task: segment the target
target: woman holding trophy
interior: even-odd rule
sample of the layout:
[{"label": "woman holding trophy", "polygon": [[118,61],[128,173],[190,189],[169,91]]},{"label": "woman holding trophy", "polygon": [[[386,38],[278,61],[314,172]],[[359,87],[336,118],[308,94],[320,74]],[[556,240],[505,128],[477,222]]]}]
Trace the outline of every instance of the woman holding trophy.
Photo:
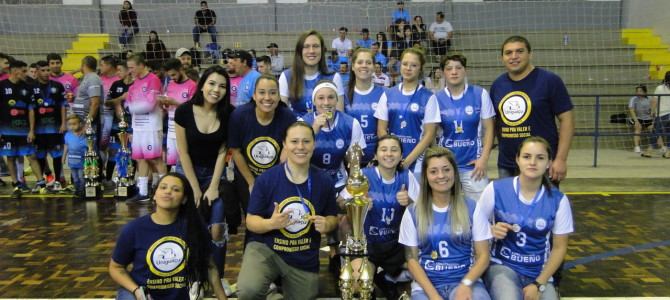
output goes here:
[{"label": "woman holding trophy", "polygon": [[[419,197],[419,184],[412,173],[401,167],[400,163],[402,159],[402,144],[399,138],[393,135],[387,135],[379,138],[375,151],[373,166],[367,167],[361,170],[363,175],[367,178],[369,186],[368,196],[372,203],[364,222],[363,229],[367,243],[368,264],[373,271],[380,266],[384,271],[375,275],[374,281],[387,299],[398,299],[399,292],[396,286],[397,279],[406,268],[403,247],[398,241],[399,232],[401,219],[406,207]],[[351,263],[355,278],[357,278],[362,261],[361,259],[354,259]],[[339,195],[346,200],[353,198],[345,188]]]}]

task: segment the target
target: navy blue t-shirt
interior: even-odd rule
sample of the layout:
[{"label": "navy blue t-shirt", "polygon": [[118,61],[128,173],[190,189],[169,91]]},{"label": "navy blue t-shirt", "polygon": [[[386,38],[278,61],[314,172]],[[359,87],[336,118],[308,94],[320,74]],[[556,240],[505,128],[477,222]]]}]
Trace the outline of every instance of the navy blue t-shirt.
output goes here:
[{"label": "navy blue t-shirt", "polygon": [[531,136],[541,136],[549,142],[555,155],[558,144],[558,132],[555,117],[565,112],[573,109],[573,105],[563,82],[559,76],[541,68],[535,67],[533,71],[520,81],[512,81],[506,73],[500,76],[492,84],[490,94],[497,114],[496,123],[496,133],[499,141],[500,151],[498,158],[498,167],[511,168],[516,168],[515,157],[519,146],[524,139]]},{"label": "navy blue t-shirt", "polygon": [[0,135],[15,136],[27,136],[30,130],[29,119],[29,111],[34,109],[35,93],[35,88],[22,80],[15,84],[8,79],[0,81]]},{"label": "navy blue t-shirt", "polygon": [[321,235],[314,227],[311,221],[305,221],[306,217],[315,215],[326,216],[335,216],[337,212],[335,193],[331,179],[326,173],[310,166],[308,181],[298,185],[289,181],[286,174],[284,164],[279,164],[267,170],[256,179],[249,201],[248,213],[267,219],[271,217],[276,203],[281,211],[291,210],[290,216],[291,224],[279,230],[273,230],[263,234],[249,233],[249,241],[257,241],[265,244],[282,258],[290,266],[307,271],[317,273],[319,268],[319,261],[318,257]]},{"label": "navy blue t-shirt", "polygon": [[137,218],[124,226],[117,240],[112,259],[117,263],[123,265],[134,264],[130,274],[136,284],[146,286],[153,299],[189,299],[187,276],[185,269],[186,263],[186,243],[184,239],[186,232],[186,223],[178,221],[168,225],[161,225],[154,223],[150,214]]},{"label": "navy blue t-shirt", "polygon": [[46,84],[39,83],[35,88],[36,103],[35,104],[35,120],[36,124],[35,129],[35,134],[58,134],[62,121],[61,110],[65,103],[66,102],[64,96],[65,90],[62,84],[53,80],[49,80]]},{"label": "navy blue t-shirt", "polygon": [[253,176],[258,176],[271,167],[277,164],[282,150],[282,145],[286,128],[298,120],[290,109],[281,104],[277,107],[272,121],[267,125],[261,125],[257,120],[255,111],[256,105],[254,100],[235,109],[231,115],[229,126],[229,130],[228,147],[240,149]]}]

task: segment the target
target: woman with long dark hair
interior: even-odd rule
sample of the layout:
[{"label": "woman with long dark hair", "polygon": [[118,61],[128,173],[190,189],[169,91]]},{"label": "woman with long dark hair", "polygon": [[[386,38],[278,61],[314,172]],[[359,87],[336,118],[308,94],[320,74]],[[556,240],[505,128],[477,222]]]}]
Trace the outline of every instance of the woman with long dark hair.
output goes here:
[{"label": "woman with long dark hair", "polygon": [[553,285],[553,275],[560,267],[567,253],[569,234],[574,231],[572,214],[569,199],[553,185],[547,175],[552,162],[551,146],[544,138],[533,136],[523,140],[516,154],[516,161],[520,174],[515,177],[509,177],[492,182],[483,191],[475,212],[475,219],[495,220],[490,228],[479,228],[482,234],[492,234],[495,239],[492,245],[491,264],[485,274],[484,280],[493,299],[540,299],[545,300],[558,299],[558,295]]},{"label": "woman with long dark hair", "polygon": [[[189,299],[189,294],[200,295],[203,287],[202,282],[207,281],[218,299],[227,299],[216,269],[212,261],[210,249],[206,242],[208,235],[205,225],[196,208],[191,187],[183,174],[169,173],[160,179],[152,199],[155,203],[155,212],[138,218],[124,226],[118,238],[109,266],[109,272],[113,280],[121,286],[116,299],[145,299],[147,295],[155,299]],[[133,266],[129,273],[126,268],[131,263]]]},{"label": "woman with long dark hair", "polygon": [[158,70],[163,63],[169,56],[167,49],[165,45],[158,35],[156,31],[152,30],[149,35],[149,39],[147,43],[144,55],[148,65],[152,68],[152,71]]},{"label": "woman with long dark hair", "polygon": [[127,1],[123,1],[122,9],[120,11],[118,16],[122,29],[121,36],[120,34],[119,41],[125,49],[130,42],[133,36],[139,32],[139,25],[137,19],[138,17],[136,11],[134,10],[130,1],[126,0]]},{"label": "woman with long dark hair", "polygon": [[451,151],[443,147],[435,146],[427,149],[422,164],[419,198],[406,209],[401,222],[399,242],[405,246],[407,265],[414,281],[412,285],[412,299],[462,299],[485,300],[491,299],[479,279],[489,264],[489,240],[491,236],[487,219],[478,219],[474,213],[476,205],[474,201],[465,197],[462,192],[455,157]]},{"label": "woman with long dark hair", "polygon": [[339,74],[329,72],[326,59],[327,48],[324,43],[324,40],[320,33],[314,30],[310,30],[301,34],[296,44],[292,68],[281,73],[279,80],[280,92],[281,100],[287,104],[294,112],[298,116],[302,116],[309,112],[314,111],[314,106],[312,102],[312,92],[317,83],[322,80],[330,80],[334,82],[337,88],[338,102],[337,109],[341,111],[343,110],[342,98],[344,93],[344,89],[341,78]]},{"label": "woman with long dark hair", "polygon": [[[250,193],[253,188],[256,178],[268,169],[280,163],[283,149],[282,143],[286,129],[297,120],[292,111],[280,100],[279,91],[279,85],[277,79],[272,74],[263,74],[256,82],[254,90],[253,101],[240,106],[232,113],[229,123],[229,136],[228,145],[232,152],[232,157],[235,163],[235,178],[233,183],[237,192],[237,201],[232,199],[234,203],[228,202],[228,204],[234,204],[235,208],[246,212]],[[226,220],[231,228],[236,228],[241,222],[241,217],[238,212],[228,213],[232,220]]]},{"label": "woman with long dark hair", "polygon": [[175,128],[179,160],[177,171],[185,175],[192,187],[193,199],[197,207],[201,207],[205,219],[210,226],[210,230],[215,262],[222,275],[223,271],[225,252],[225,242],[224,209],[223,200],[219,195],[219,184],[224,169],[227,137],[227,126],[232,107],[229,100],[230,89],[228,75],[223,67],[217,65],[209,68],[204,72],[198,83],[197,91],[191,100],[179,106],[175,112]]}]

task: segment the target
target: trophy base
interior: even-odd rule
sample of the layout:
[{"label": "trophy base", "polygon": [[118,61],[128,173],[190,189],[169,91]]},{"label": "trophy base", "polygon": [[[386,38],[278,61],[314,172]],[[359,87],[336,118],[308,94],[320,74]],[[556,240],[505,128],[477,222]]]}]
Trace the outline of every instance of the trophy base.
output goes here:
[{"label": "trophy base", "polygon": [[97,200],[102,195],[101,190],[99,186],[86,186],[84,192],[84,198],[87,200]]},{"label": "trophy base", "polygon": [[135,187],[133,186],[117,186],[115,190],[115,194],[114,195],[115,199],[120,200],[125,200],[135,195]]}]

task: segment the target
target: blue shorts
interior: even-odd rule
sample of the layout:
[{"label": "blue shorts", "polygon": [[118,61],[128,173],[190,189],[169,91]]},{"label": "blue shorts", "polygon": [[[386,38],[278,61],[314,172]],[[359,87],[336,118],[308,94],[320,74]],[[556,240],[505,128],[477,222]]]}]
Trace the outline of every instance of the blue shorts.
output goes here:
[{"label": "blue shorts", "polygon": [[63,153],[64,138],[63,134],[38,134],[35,139],[36,151],[36,156],[40,159],[45,158],[48,153],[52,158],[58,158],[62,157]]},{"label": "blue shorts", "polygon": [[34,155],[36,151],[34,144],[27,142],[27,136],[2,136],[0,143],[1,147],[0,152],[0,156],[12,157],[16,157],[29,156]]}]

